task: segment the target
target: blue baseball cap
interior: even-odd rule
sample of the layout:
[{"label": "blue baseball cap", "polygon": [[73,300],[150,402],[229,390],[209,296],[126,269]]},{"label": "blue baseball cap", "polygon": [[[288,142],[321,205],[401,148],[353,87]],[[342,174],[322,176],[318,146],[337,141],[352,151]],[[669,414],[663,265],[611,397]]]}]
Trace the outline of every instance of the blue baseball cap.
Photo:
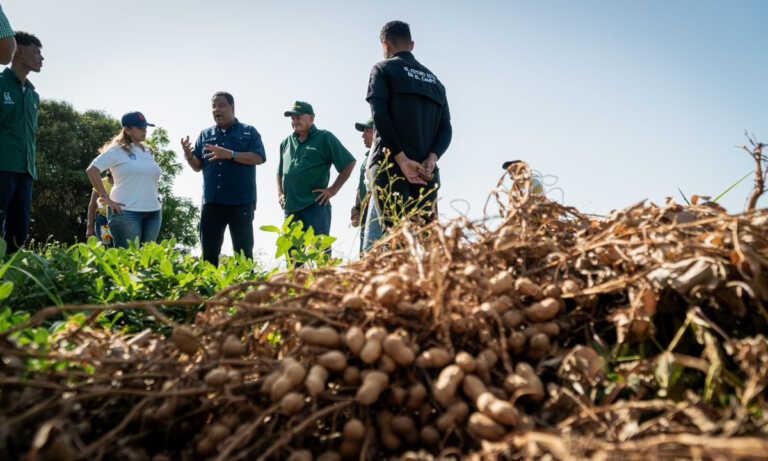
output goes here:
[{"label": "blue baseball cap", "polygon": [[134,127],[143,128],[149,126],[154,127],[155,125],[147,122],[146,118],[144,116],[141,112],[130,112],[123,115],[121,121],[122,127]]}]

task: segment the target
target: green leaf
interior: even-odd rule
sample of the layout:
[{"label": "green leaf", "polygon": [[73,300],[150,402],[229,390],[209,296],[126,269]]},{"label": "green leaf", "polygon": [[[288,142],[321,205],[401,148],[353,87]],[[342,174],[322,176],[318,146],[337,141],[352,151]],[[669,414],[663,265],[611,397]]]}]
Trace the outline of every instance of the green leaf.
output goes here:
[{"label": "green leaf", "polygon": [[6,281],[0,285],[0,300],[3,300],[9,297],[12,292],[14,287],[14,283],[9,281]]},{"label": "green leaf", "polygon": [[265,225],[260,227],[260,230],[267,232],[275,233],[279,234],[281,230],[277,227],[273,225]]},{"label": "green leaf", "polygon": [[173,265],[169,259],[165,258],[163,260],[160,265],[160,269],[164,276],[173,277],[174,275]]},{"label": "green leaf", "polygon": [[190,272],[190,273],[185,274],[182,278],[178,279],[178,284],[182,286],[183,286],[195,280],[196,276],[195,274]]},{"label": "green leaf", "polygon": [[315,233],[314,228],[310,226],[304,234],[304,238],[310,245],[315,239]]},{"label": "green leaf", "polygon": [[717,203],[723,197],[742,182],[748,177],[754,173],[751,171],[746,174],[734,184],[729,187],[723,192],[716,197],[713,201],[713,202]]},{"label": "green leaf", "polygon": [[55,294],[50,290],[36,277],[29,272],[25,270],[18,267],[12,266],[12,269],[21,273],[28,277],[31,280],[39,287],[42,289],[55,305],[60,306],[64,304],[60,297]]},{"label": "green leaf", "polygon": [[[22,252],[16,252],[7,263],[0,268],[0,278],[4,276],[7,271],[21,253]],[[0,242],[5,243],[2,238],[0,238]]]},{"label": "green leaf", "polygon": [[293,242],[289,239],[283,236],[278,238],[277,245],[277,249],[278,249],[276,257],[278,258],[287,253],[293,247]]}]

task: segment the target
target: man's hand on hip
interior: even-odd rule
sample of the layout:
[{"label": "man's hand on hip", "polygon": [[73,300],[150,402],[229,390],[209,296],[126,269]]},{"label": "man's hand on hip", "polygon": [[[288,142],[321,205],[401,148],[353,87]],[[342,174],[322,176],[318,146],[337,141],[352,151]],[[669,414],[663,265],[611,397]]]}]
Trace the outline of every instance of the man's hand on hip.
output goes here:
[{"label": "man's hand on hip", "polygon": [[332,197],[336,195],[337,191],[332,187],[324,189],[316,189],[311,192],[319,194],[317,198],[315,199],[315,203],[322,205],[327,205]]},{"label": "man's hand on hip", "polygon": [[425,185],[427,184],[422,177],[425,173],[424,166],[420,163],[410,159],[402,152],[393,157],[395,160],[409,183],[416,184]]}]

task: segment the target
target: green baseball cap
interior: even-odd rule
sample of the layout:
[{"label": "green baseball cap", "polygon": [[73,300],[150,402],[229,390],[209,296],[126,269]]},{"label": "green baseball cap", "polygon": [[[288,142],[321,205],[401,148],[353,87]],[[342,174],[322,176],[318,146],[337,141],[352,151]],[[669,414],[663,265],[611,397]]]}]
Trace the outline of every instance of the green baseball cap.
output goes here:
[{"label": "green baseball cap", "polygon": [[315,115],[312,107],[309,103],[301,101],[296,101],[292,107],[285,111],[284,116],[289,117],[293,115],[299,115],[304,114]]},{"label": "green baseball cap", "polygon": [[362,132],[366,129],[373,129],[374,127],[374,121],[371,117],[367,122],[363,123],[359,122],[355,124],[355,129],[358,131]]}]

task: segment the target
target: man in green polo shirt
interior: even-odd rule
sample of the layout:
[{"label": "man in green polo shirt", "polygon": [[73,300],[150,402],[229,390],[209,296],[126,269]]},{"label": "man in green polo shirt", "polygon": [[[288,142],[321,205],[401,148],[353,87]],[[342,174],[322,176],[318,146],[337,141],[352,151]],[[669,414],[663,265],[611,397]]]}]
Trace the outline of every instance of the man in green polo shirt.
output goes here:
[{"label": "man in green polo shirt", "polygon": [[10,67],[0,74],[0,229],[8,247],[9,254],[14,252],[23,245],[27,238],[29,230],[32,181],[37,178],[36,157],[36,137],[39,107],[39,97],[32,84],[26,79],[29,72],[40,72],[42,66],[41,43],[35,36],[24,32],[16,32],[15,37],[17,49]]},{"label": "man in green polo shirt", "polygon": [[[328,131],[318,129],[314,124],[315,115],[312,107],[309,103],[298,101],[283,114],[291,119],[291,125],[294,132],[281,143],[279,167],[277,174],[278,196],[286,217],[294,215],[294,222],[302,222],[305,230],[311,226],[316,234],[330,235],[331,213],[330,199],[335,196],[348,179],[355,166],[355,159],[334,135]],[[340,173],[329,188],[331,164]]]}]

